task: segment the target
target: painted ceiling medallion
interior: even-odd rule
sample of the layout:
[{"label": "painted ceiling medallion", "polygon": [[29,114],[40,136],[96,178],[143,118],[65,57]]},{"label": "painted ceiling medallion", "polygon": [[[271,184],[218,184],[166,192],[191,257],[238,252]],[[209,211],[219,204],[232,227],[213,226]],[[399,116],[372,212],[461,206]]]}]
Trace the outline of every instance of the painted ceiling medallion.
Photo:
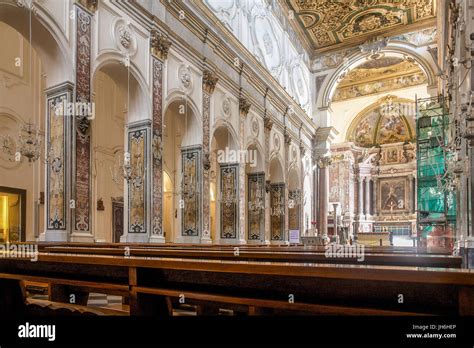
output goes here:
[{"label": "painted ceiling medallion", "polygon": [[113,35],[115,39],[118,49],[128,56],[132,56],[136,53],[137,49],[137,43],[135,34],[132,27],[130,23],[122,19],[120,19],[115,22]]},{"label": "painted ceiling medallion", "polygon": [[186,65],[181,65],[178,70],[178,77],[181,84],[185,89],[190,90],[192,87],[192,83],[193,83],[192,79],[192,75],[190,67]]},{"label": "painted ceiling medallion", "polygon": [[286,0],[290,8],[296,12],[298,21],[310,42],[317,51],[324,51],[346,45],[358,45],[372,37],[384,34],[392,30],[435,21],[435,0]]}]

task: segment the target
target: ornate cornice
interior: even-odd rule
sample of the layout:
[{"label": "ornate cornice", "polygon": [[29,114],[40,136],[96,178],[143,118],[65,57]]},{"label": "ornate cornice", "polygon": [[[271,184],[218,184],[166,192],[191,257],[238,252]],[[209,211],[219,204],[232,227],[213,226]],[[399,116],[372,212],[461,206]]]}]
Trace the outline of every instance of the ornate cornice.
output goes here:
[{"label": "ornate cornice", "polygon": [[241,115],[245,117],[247,116],[250,109],[251,105],[246,98],[240,97],[239,100],[239,108]]},{"label": "ornate cornice", "polygon": [[166,60],[171,45],[171,41],[168,39],[161,33],[157,30],[152,28],[150,38],[150,44],[151,54],[155,56],[159,59],[162,60]]},{"label": "ornate cornice", "polygon": [[203,87],[205,91],[209,94],[212,94],[214,90],[217,83],[218,79],[217,75],[213,72],[209,70],[204,70],[203,75]]}]

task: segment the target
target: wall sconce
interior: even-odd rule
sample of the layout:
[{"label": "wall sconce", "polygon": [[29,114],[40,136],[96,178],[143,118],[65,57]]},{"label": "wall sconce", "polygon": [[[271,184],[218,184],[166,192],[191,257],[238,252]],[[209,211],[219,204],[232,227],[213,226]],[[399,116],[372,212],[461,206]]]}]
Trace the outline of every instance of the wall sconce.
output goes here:
[{"label": "wall sconce", "polygon": [[271,188],[271,181],[269,180],[267,180],[265,184],[265,189],[266,193],[269,193]]},{"label": "wall sconce", "polygon": [[105,209],[104,205],[103,200],[102,198],[99,198],[97,202],[97,211],[104,211]]}]

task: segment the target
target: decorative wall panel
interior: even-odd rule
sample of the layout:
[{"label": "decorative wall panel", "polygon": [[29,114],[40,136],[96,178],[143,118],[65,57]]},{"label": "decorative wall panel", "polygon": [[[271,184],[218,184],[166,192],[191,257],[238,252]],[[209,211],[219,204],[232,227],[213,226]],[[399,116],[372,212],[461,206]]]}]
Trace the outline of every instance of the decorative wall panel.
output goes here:
[{"label": "decorative wall panel", "polygon": [[288,192],[289,206],[288,204],[289,224],[289,230],[299,230],[300,228],[300,205],[299,200],[301,193],[299,190],[291,190]]},{"label": "decorative wall panel", "polygon": [[128,216],[128,233],[146,233],[147,221],[146,217],[147,213],[146,195],[148,190],[146,169],[148,166],[147,159],[148,157],[146,145],[148,141],[148,128],[143,128],[141,129],[137,129],[129,130],[128,135],[128,151],[130,155],[130,163],[133,169],[132,178],[128,184],[128,203],[129,207]]},{"label": "decorative wall panel", "polygon": [[[91,147],[89,129],[90,124],[88,118],[85,117],[81,118],[75,118],[76,133],[75,150],[76,148],[75,179],[75,230],[82,232],[90,232],[90,210],[91,188],[91,176],[90,151]],[[76,37],[76,102],[86,103],[90,103],[91,99],[91,29],[92,15],[80,7],[76,5],[76,16],[77,20]]]},{"label": "decorative wall panel", "polygon": [[262,240],[264,235],[264,230],[265,198],[265,174],[263,173],[248,174],[248,240]]},{"label": "decorative wall panel", "polygon": [[238,187],[239,189],[238,178],[239,168],[238,164],[232,164],[228,165],[220,165],[220,190],[221,194],[220,201],[220,222],[221,231],[220,229],[221,238],[226,239],[234,239],[237,237],[238,225]]},{"label": "decorative wall panel", "polygon": [[59,110],[63,110],[63,106],[71,101],[71,93],[64,89],[47,97],[47,135],[48,139],[47,146],[47,150],[48,161],[46,165],[47,169],[46,191],[47,193],[47,224],[46,228],[49,230],[66,230],[67,222],[66,216],[67,206],[66,187],[67,183],[66,178],[66,164],[67,128],[69,124],[69,118],[64,116]]},{"label": "decorative wall panel", "polygon": [[270,193],[271,220],[271,240],[278,241],[283,241],[284,239],[285,215],[284,216],[285,206],[285,184],[281,183],[277,184],[271,184]]},{"label": "decorative wall panel", "polygon": [[202,161],[201,156],[203,148],[197,147],[196,147],[182,149],[182,175],[181,198],[183,205],[181,210],[182,214],[182,236],[200,236],[201,210],[202,203],[201,198],[201,165]]},{"label": "decorative wall panel", "polygon": [[153,207],[153,233],[159,236],[163,236],[162,219],[163,191],[163,182],[162,143],[162,113],[163,73],[163,62],[156,58],[153,58],[153,197],[152,201]]}]

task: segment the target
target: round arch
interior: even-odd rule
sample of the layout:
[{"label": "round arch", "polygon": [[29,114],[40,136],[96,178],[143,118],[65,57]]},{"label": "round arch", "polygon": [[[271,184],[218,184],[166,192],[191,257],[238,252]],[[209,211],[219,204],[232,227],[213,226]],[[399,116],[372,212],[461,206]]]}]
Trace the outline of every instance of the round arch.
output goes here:
[{"label": "round arch", "polygon": [[[31,44],[38,54],[41,60],[44,71],[47,77],[46,82],[46,89],[64,82],[74,80],[72,61],[72,52],[67,39],[60,27],[46,11],[42,8],[40,4],[35,3],[35,13],[31,15],[31,36],[32,40]],[[11,27],[20,33],[25,39],[29,40],[30,34],[29,22],[30,16],[29,9],[25,7],[20,7],[13,2],[0,2],[0,21]]]},{"label": "round arch", "polygon": [[190,107],[193,114],[196,120],[199,124],[202,123],[202,119],[200,111],[200,109],[192,99],[186,96],[187,95],[180,91],[173,91],[172,93],[167,96],[164,103],[163,108],[164,114],[168,110],[171,105],[177,103],[175,102],[180,102],[185,103],[187,107]]},{"label": "round arch", "polygon": [[270,179],[271,183],[284,183],[285,181],[285,174],[282,163],[284,163],[283,162],[280,155],[275,155],[270,158]]},{"label": "round arch", "polygon": [[[336,68],[330,77],[325,79],[321,88],[324,92],[319,94],[317,104],[322,108],[326,108],[330,106],[334,93],[345,74],[368,60],[371,55],[367,53],[357,52],[348,57],[345,63]],[[401,58],[410,57],[415,60],[427,77],[428,82],[428,86],[436,84],[436,78],[433,67],[424,56],[417,52],[409,44],[395,43],[389,43],[380,53],[385,55],[385,57]]]},{"label": "round arch", "polygon": [[[96,60],[92,75],[92,81],[94,82],[99,71],[108,75],[127,96],[128,92],[130,88],[130,103],[127,122],[131,122],[150,118],[152,107],[150,98],[147,97],[147,86],[139,70],[134,63],[130,62],[130,74],[128,74],[128,70],[123,61],[123,57],[119,53],[113,52],[108,52],[100,55]],[[95,92],[94,87],[95,89],[94,83],[92,83],[92,93]]]}]

